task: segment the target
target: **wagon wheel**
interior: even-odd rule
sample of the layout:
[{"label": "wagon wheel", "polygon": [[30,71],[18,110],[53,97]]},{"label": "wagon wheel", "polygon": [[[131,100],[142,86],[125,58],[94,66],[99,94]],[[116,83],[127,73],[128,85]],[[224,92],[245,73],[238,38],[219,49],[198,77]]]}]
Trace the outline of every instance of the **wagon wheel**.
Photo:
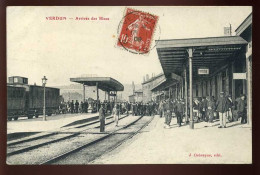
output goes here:
[{"label": "wagon wheel", "polygon": [[12,118],[11,117],[7,117],[7,118],[8,121],[12,121]]},{"label": "wagon wheel", "polygon": [[18,119],[18,116],[16,116],[12,118],[14,118],[14,120],[16,120]]},{"label": "wagon wheel", "polygon": [[28,119],[32,119],[34,117],[32,115],[28,115]]}]

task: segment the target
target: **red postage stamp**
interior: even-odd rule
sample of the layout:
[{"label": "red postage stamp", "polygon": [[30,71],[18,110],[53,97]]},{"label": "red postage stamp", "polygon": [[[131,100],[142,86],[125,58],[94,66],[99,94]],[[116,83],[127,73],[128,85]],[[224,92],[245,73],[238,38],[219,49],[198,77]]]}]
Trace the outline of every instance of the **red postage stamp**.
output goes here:
[{"label": "red postage stamp", "polygon": [[120,33],[118,39],[117,46],[122,47],[127,50],[133,53],[141,54],[145,54],[149,52],[150,50],[151,45],[156,25],[158,20],[158,16],[152,15],[148,13],[127,8],[126,11],[125,15],[122,21],[122,24]]}]

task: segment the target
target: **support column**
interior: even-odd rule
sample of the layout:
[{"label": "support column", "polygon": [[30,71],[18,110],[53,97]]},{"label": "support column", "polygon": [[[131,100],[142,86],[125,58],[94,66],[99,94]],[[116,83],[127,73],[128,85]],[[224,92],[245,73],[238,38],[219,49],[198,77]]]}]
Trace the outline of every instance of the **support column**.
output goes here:
[{"label": "support column", "polygon": [[185,100],[185,114],[186,116],[185,115],[186,119],[186,125],[189,121],[188,114],[188,94],[187,90],[188,92],[187,83],[187,70],[186,65],[184,71],[184,75],[185,83],[184,81],[185,85],[185,98],[184,96]]},{"label": "support column", "polygon": [[177,82],[175,85],[175,99],[177,99]]},{"label": "support column", "polygon": [[235,80],[233,78],[233,73],[235,72],[234,63],[233,61],[232,63],[232,67],[231,65],[232,69],[231,67],[232,71],[232,81],[231,79],[232,83],[231,81],[232,87],[232,93],[231,91],[232,95],[232,99],[234,102],[235,98]]},{"label": "support column", "polygon": [[83,82],[83,102],[85,102],[85,86]]},{"label": "support column", "polygon": [[251,76],[252,74],[252,66],[251,62],[252,56],[252,43],[250,43],[249,42],[248,47],[246,55],[246,59],[247,73],[247,124],[249,124],[252,128],[252,86],[251,88],[252,84]]},{"label": "support column", "polygon": [[183,83],[184,85],[183,80],[183,79],[182,77],[181,84],[181,97],[183,100],[184,96],[184,88]]},{"label": "support column", "polygon": [[171,88],[169,86],[169,100],[171,97]]},{"label": "support column", "polygon": [[192,84],[193,86],[192,77],[192,61],[193,53],[193,49],[189,48],[188,50],[189,58],[189,78],[190,94],[190,100],[189,98],[190,102],[190,129],[194,129],[193,111],[193,95],[192,88],[193,90],[192,86],[193,88]]},{"label": "support column", "polygon": [[110,91],[108,91],[108,100],[110,103]]},{"label": "support column", "polygon": [[96,82],[96,86],[97,98],[97,111],[99,111],[98,100],[99,102],[99,93],[98,86],[98,82]]}]

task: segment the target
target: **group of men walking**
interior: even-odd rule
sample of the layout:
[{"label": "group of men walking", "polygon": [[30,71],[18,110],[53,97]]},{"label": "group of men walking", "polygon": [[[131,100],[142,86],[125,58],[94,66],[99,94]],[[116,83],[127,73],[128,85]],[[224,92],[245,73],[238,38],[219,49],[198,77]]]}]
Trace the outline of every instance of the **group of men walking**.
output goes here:
[{"label": "group of men walking", "polygon": [[184,100],[180,99],[168,99],[166,100],[162,100],[159,105],[159,113],[160,117],[165,117],[165,128],[170,128],[170,124],[173,116],[175,114],[177,118],[177,122],[179,126],[180,127],[183,122],[183,117],[185,109],[185,107]]},{"label": "group of men walking", "polygon": [[146,115],[147,116],[151,116],[155,115],[155,114],[157,110],[157,106],[158,106],[155,102],[151,101],[152,102],[144,103],[142,102],[138,102],[130,103],[132,114],[132,115],[136,116],[138,115],[142,116]]}]

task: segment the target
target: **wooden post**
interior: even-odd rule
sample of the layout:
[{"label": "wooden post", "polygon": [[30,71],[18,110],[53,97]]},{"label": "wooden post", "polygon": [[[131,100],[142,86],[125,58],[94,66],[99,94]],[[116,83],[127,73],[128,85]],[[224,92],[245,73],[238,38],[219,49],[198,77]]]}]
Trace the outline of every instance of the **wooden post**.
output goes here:
[{"label": "wooden post", "polygon": [[246,59],[247,73],[247,124],[249,124],[252,128],[252,85],[251,81],[252,82],[251,78],[252,72],[252,61],[251,63],[252,55],[252,43],[250,43],[249,42],[247,51],[246,55]]},{"label": "wooden post", "polygon": [[170,93],[171,89],[169,86],[169,100],[171,97],[171,91]]},{"label": "wooden post", "polygon": [[117,103],[117,91],[115,91],[115,100],[116,98],[115,103]]},{"label": "wooden post", "polygon": [[178,99],[178,83],[176,83],[176,99]]},{"label": "wooden post", "polygon": [[232,81],[231,79],[232,83],[232,93],[231,91],[232,95],[232,99],[234,102],[235,98],[235,80],[233,78],[233,73],[235,72],[234,63],[233,61],[232,63],[232,67],[231,65],[232,69],[231,67],[232,71]]},{"label": "wooden post", "polygon": [[189,121],[188,114],[188,94],[187,90],[188,92],[187,81],[187,68],[185,65],[184,73],[185,83],[184,81],[185,85],[185,98],[184,96],[185,100],[185,106],[186,106],[185,110],[186,120],[186,125]]},{"label": "wooden post", "polygon": [[188,50],[189,58],[189,79],[190,95],[190,129],[194,129],[193,111],[193,93],[192,91],[193,89],[192,86],[193,88],[192,84],[193,86],[192,82],[193,84],[192,79],[192,61],[193,53],[193,49],[189,48]]},{"label": "wooden post", "polygon": [[184,85],[183,81],[183,77],[181,80],[181,98],[183,98],[184,94],[183,96],[184,92],[184,88],[183,83]]}]

